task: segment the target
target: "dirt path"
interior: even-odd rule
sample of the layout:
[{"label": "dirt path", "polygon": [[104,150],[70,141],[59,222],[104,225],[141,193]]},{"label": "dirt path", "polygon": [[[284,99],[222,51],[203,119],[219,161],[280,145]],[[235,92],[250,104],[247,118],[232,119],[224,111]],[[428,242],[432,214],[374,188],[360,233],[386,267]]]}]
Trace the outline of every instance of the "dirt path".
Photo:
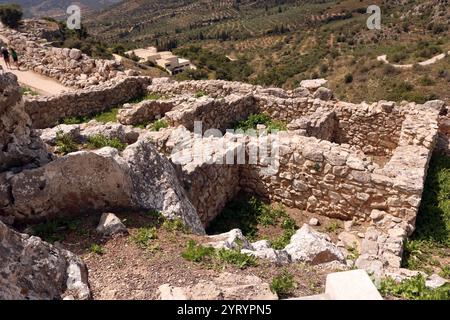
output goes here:
[{"label": "dirt path", "polygon": [[[30,88],[37,92],[41,95],[55,95],[64,92],[72,91],[73,89],[65,86],[53,79],[44,76],[39,74],[32,71],[24,70],[17,70],[17,68],[12,69],[8,69],[2,57],[0,60],[0,64],[4,70],[12,73],[16,75],[20,84]],[[8,43],[7,39],[4,36],[0,35],[0,40],[6,43]]]},{"label": "dirt path", "polygon": [[[404,69],[413,68],[414,64],[393,64],[388,61],[387,56],[388,55],[382,55],[377,57],[377,60],[391,65],[396,68]],[[425,66],[433,64],[440,60],[444,59],[446,56],[445,52],[441,54],[437,55],[427,60],[418,63],[418,65],[423,66]],[[450,51],[446,54],[450,55]]]}]

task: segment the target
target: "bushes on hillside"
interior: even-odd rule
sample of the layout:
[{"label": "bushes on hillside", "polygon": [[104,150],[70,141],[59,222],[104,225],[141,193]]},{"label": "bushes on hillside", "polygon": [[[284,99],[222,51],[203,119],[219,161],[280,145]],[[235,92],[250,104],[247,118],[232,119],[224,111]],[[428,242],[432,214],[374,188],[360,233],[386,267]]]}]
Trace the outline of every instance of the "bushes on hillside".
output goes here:
[{"label": "bushes on hillside", "polygon": [[4,5],[0,5],[0,20],[4,25],[14,29],[18,27],[20,24],[21,18],[22,20],[23,12],[21,6],[16,4],[6,4]]}]

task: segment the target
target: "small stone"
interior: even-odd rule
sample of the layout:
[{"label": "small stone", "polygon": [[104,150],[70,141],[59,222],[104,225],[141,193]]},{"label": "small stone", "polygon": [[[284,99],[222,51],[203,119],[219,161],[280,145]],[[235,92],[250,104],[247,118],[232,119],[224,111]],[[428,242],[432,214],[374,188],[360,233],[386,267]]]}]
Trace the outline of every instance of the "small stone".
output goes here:
[{"label": "small stone", "polygon": [[378,221],[382,219],[386,213],[386,212],[375,209],[371,211],[370,218],[374,221]]},{"label": "small stone", "polygon": [[350,231],[353,226],[354,222],[355,221],[351,220],[349,221],[345,221],[344,224],[344,230],[346,231]]},{"label": "small stone", "polygon": [[441,287],[447,283],[448,283],[448,280],[445,279],[436,274],[432,274],[426,281],[426,286],[432,289],[435,289]]},{"label": "small stone", "polygon": [[320,224],[319,220],[316,218],[311,218],[309,222],[309,225],[312,226],[319,226]]},{"label": "small stone", "polygon": [[110,236],[118,234],[123,234],[128,233],[127,229],[125,226],[117,216],[112,213],[104,213],[101,217],[100,222],[96,230],[96,231],[104,236]]}]

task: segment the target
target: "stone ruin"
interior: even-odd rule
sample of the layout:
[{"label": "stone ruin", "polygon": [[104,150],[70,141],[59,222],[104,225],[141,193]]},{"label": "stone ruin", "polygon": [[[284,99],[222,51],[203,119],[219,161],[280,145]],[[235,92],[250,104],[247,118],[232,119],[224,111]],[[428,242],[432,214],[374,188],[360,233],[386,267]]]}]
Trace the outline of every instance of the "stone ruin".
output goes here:
[{"label": "stone ruin", "polygon": [[[208,225],[232,198],[242,191],[319,215],[367,224],[367,231],[361,243],[361,255],[357,262],[359,266],[379,271],[385,267],[400,268],[403,242],[414,230],[428,165],[438,137],[438,120],[445,103],[439,101],[431,101],[423,105],[382,101],[372,104],[354,104],[333,100],[331,91],[312,82],[305,82],[303,86],[291,91],[220,81],[188,81],[179,83],[165,79],[155,80],[148,90],[164,99],[125,106],[119,113],[118,120],[124,124],[136,124],[155,119],[164,119],[171,127],[152,135],[155,145],[175,162],[179,177],[204,226]],[[274,173],[266,170],[271,155],[255,164],[227,165],[225,159],[236,155],[242,147],[248,152],[257,141],[253,138],[225,132],[233,124],[248,117],[251,113],[266,113],[273,119],[287,123],[288,131],[279,134],[279,169]],[[194,121],[201,121],[203,133],[215,128],[223,132],[224,137],[211,137],[194,141]],[[193,151],[197,148],[207,149],[212,159],[196,159]],[[194,142],[186,142],[186,130]],[[173,160],[183,158],[189,159],[181,163]],[[228,147],[220,150],[214,147],[223,145]],[[207,96],[197,98],[199,91]]]},{"label": "stone ruin", "polygon": [[0,27],[1,34],[8,40],[10,46],[16,50],[20,58],[20,62],[22,67],[57,80],[67,87],[80,88],[85,88],[101,84],[110,80],[127,75],[137,74],[131,70],[124,70],[123,66],[115,60],[93,59],[83,53],[78,49],[60,48],[54,47],[46,40],[42,38],[43,34],[36,34],[26,31],[21,32],[2,27]]},{"label": "stone ruin", "polygon": [[[195,81],[177,82],[166,79],[151,79],[143,77],[127,77],[94,87],[53,97],[21,100],[15,76],[0,71],[1,124],[0,129],[0,219],[8,224],[36,222],[51,217],[89,212],[100,213],[118,210],[158,210],[170,219],[179,218],[195,233],[205,234],[205,228],[240,191],[320,216],[345,220],[346,232],[340,235],[340,241],[351,245],[357,241],[360,255],[354,265],[380,276],[400,268],[404,241],[414,230],[429,162],[438,140],[440,114],[446,109],[442,101],[431,101],[424,104],[386,102],[353,104],[335,100],[331,91],[318,81],[306,81],[297,89],[290,91],[225,81]],[[319,234],[306,226],[301,228],[284,250],[274,250],[266,243],[249,243],[244,252],[280,263],[306,261],[314,264],[332,261],[345,262],[345,251],[336,247],[326,235]],[[257,136],[227,131],[236,123],[258,113],[268,114],[272,119],[287,123],[287,131],[265,135],[269,147],[273,141],[278,146],[277,150],[268,148],[256,162],[249,161],[261,142]],[[58,131],[62,131],[81,141],[99,133],[109,137],[116,137],[129,145],[123,152],[109,147],[94,151],[79,151],[59,158],[51,152]],[[60,119],[69,116],[80,116],[105,110],[147,92],[160,99],[125,104],[118,112],[118,123],[101,124],[94,121],[80,125],[56,125]],[[77,280],[64,282],[70,273],[57,277],[59,289],[46,297],[62,297],[74,287],[81,288],[75,296],[86,299],[84,273],[80,271]],[[135,127],[157,120],[164,120],[169,126],[157,132]],[[228,245],[237,239],[246,240],[233,230],[224,240],[210,239]],[[352,230],[352,222],[365,226],[366,232],[361,234]],[[0,241],[13,231],[1,223]],[[72,258],[65,258],[64,268],[71,265]],[[27,236],[13,236],[26,244]],[[23,245],[14,251],[19,255],[24,253]],[[31,288],[30,294],[39,294],[37,288]],[[50,263],[50,268],[65,269]],[[202,157],[197,157],[197,150],[202,150]],[[61,257],[69,257],[62,250]],[[303,246],[309,242],[309,251]]]}]

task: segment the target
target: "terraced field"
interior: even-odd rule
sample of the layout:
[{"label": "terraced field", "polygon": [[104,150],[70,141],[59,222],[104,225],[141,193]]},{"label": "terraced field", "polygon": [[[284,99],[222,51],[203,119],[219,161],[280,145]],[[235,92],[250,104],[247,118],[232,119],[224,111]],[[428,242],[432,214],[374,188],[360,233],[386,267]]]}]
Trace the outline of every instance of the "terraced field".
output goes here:
[{"label": "terraced field", "polygon": [[[450,50],[450,6],[448,0],[389,1],[377,0],[345,0],[341,1],[325,0],[220,0],[186,0],[154,1],[135,0],[127,2],[126,6],[119,4],[89,20],[87,24],[88,29],[95,38],[111,45],[120,44],[129,49],[157,44],[161,49],[179,49],[197,64],[204,66],[204,70],[194,77],[238,79],[268,86],[296,87],[303,78],[326,77],[341,99],[357,102],[378,100],[384,97],[399,101],[406,98],[419,102],[429,98],[449,99],[448,89],[450,76],[448,72],[448,58],[426,68],[391,72],[384,64],[376,62],[377,56],[386,54],[389,60],[399,64],[415,63]],[[366,25],[368,5],[379,4],[382,11],[382,30],[369,30]],[[191,47],[202,48],[201,54],[197,54]],[[434,74],[438,75],[431,82],[426,78]],[[401,83],[399,88],[393,87],[393,83]],[[231,56],[230,66],[225,65]]]}]

